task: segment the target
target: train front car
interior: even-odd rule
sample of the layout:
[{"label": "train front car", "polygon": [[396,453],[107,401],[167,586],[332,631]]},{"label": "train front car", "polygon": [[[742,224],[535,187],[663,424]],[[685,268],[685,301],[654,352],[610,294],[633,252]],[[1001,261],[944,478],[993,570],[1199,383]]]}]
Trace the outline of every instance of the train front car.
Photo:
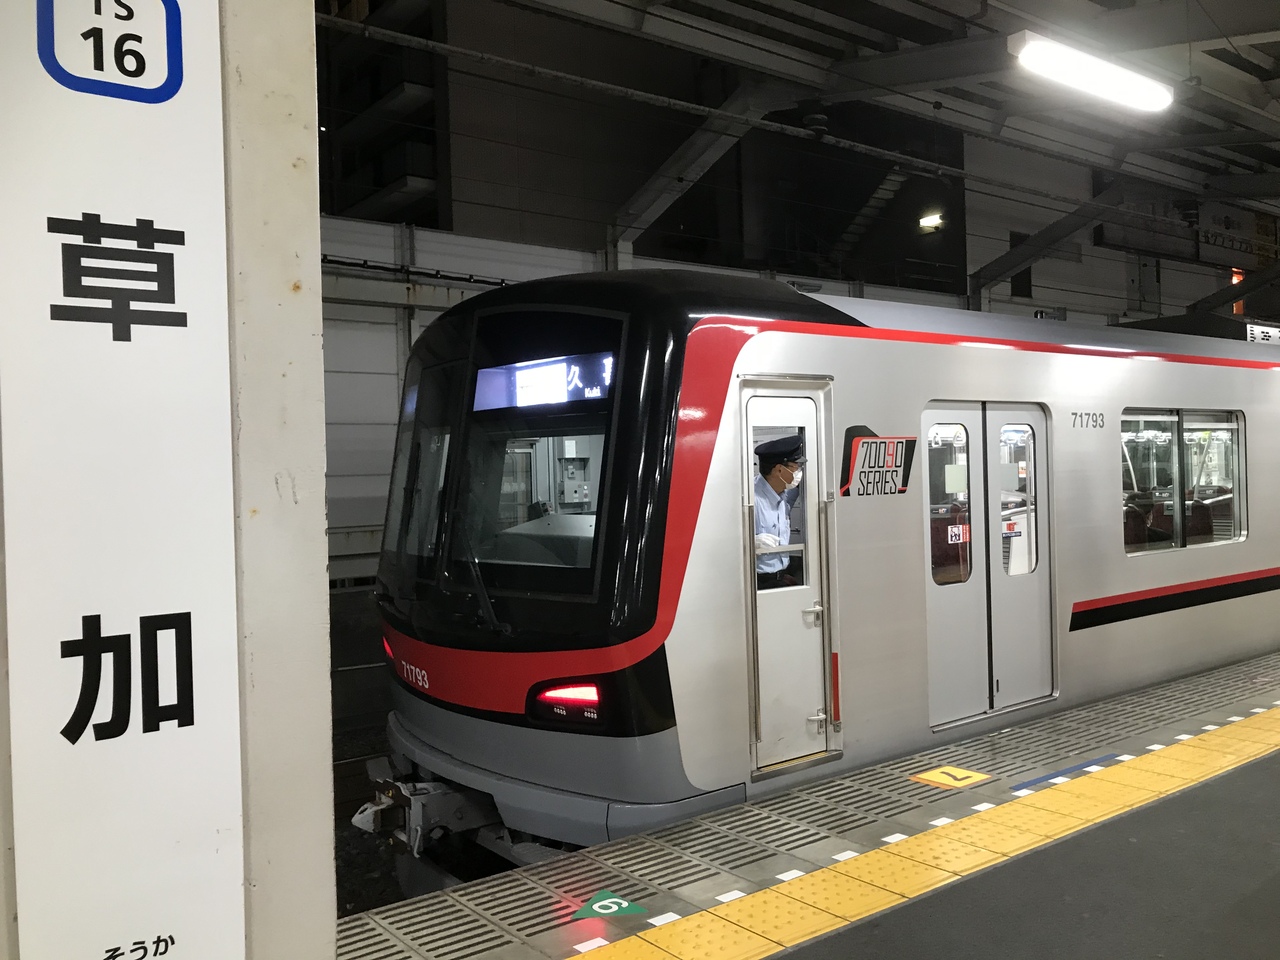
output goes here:
[{"label": "train front car", "polygon": [[[684,369],[690,332],[701,316],[747,311],[827,323],[857,323],[777,283],[686,274],[637,272],[539,281],[474,297],[433,321],[414,346],[407,370],[377,591],[396,683],[389,732],[399,782],[412,782],[403,833],[416,853],[443,831],[471,831],[515,860],[530,841],[590,844],[689,816],[745,797],[741,784],[710,791],[691,784],[681,753],[665,642],[674,621],[728,376],[709,379],[719,396],[700,398],[697,371]],[[740,671],[741,648],[714,655],[699,669]],[[725,723],[735,724],[746,708],[742,701],[725,705]]]}]

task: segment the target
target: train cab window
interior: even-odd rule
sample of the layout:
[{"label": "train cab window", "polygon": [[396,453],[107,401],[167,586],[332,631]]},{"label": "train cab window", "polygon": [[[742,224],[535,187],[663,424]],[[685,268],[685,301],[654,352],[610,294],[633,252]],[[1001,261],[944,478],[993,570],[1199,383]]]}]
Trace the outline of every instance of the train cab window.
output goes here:
[{"label": "train cab window", "polygon": [[928,435],[931,571],[935,583],[942,585],[967,582],[971,574],[970,521],[969,439],[965,426],[954,422],[931,425]]},{"label": "train cab window", "polygon": [[1126,553],[1135,554],[1243,539],[1244,533],[1244,503],[1241,465],[1243,417],[1238,413],[1221,411],[1125,411],[1121,423],[1121,451],[1123,534]]},{"label": "train cab window", "polygon": [[1002,554],[1003,567],[1006,574],[1015,576],[1033,573],[1037,566],[1037,477],[1035,473],[1035,434],[1031,425],[1012,423],[1002,425],[1000,432],[1000,462],[997,480],[1000,490]]},{"label": "train cab window", "polygon": [[415,359],[408,368],[396,444],[395,464],[384,534],[384,549],[402,560],[405,567],[420,577],[430,577],[435,558],[447,459],[452,425],[458,410],[457,398],[465,371],[460,363],[425,368]]},{"label": "train cab window", "polygon": [[615,354],[614,350],[522,360],[478,368],[466,430],[465,452],[456,511],[451,521],[451,559],[466,565],[478,564],[489,588],[556,593],[590,593],[599,531],[597,521],[604,485],[613,402]]}]

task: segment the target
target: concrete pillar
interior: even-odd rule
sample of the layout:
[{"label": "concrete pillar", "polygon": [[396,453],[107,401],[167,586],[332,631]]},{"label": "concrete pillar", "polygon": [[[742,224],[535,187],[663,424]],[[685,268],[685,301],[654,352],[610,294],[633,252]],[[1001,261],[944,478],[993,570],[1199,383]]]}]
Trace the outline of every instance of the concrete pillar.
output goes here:
[{"label": "concrete pillar", "polygon": [[318,200],[315,33],[313,0],[222,0],[230,287],[236,545],[240,643],[248,960],[327,960],[335,955],[335,914],[331,721],[329,665],[321,290]]}]

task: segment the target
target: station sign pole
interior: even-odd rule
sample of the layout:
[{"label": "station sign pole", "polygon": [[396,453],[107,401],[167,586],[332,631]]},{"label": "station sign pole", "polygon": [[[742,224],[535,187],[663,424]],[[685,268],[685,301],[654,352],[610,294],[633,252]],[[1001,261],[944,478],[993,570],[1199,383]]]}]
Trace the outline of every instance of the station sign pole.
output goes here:
[{"label": "station sign pole", "polygon": [[0,404],[16,897],[21,960],[234,960],[245,957],[244,839],[228,314],[228,271],[219,3],[188,0],[12,0],[0,36],[0,78],[4,84],[0,251]]}]

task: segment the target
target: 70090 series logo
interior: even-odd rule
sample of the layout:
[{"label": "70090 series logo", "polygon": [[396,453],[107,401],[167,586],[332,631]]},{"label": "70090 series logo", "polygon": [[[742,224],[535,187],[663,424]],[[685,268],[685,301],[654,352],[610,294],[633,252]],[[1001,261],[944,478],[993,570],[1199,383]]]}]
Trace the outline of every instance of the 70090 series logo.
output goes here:
[{"label": "70090 series logo", "polygon": [[850,426],[845,430],[843,468],[841,474],[841,496],[855,496],[862,497],[899,495],[907,491],[917,441],[917,437],[880,437],[864,425]]}]

